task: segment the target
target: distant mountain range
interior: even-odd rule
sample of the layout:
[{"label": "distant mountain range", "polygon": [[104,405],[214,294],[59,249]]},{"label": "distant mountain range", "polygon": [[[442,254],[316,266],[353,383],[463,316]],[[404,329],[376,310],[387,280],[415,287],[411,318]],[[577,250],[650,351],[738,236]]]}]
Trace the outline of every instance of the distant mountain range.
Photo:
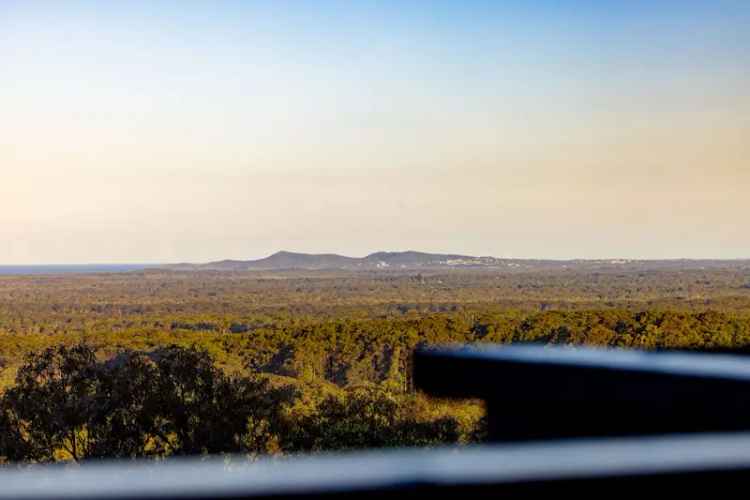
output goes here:
[{"label": "distant mountain range", "polygon": [[479,257],[451,254],[435,254],[412,251],[396,252],[376,252],[361,258],[350,257],[334,254],[310,254],[281,251],[262,259],[254,260],[225,260],[200,264],[173,264],[165,267],[175,270],[208,270],[231,271],[262,270],[266,271],[277,270],[333,270],[337,269],[346,270],[407,269],[426,268],[457,267],[476,267],[497,266],[502,264],[504,260],[491,257]]},{"label": "distant mountain range", "polygon": [[163,269],[187,271],[270,271],[293,270],[400,270],[472,268],[491,268],[513,270],[569,269],[573,270],[596,269],[622,269],[637,270],[732,268],[750,269],[750,260],[691,260],[687,259],[655,260],[604,259],[594,260],[557,260],[509,259],[490,257],[481,257],[453,254],[438,254],[413,251],[391,252],[376,252],[361,258],[351,257],[334,254],[311,254],[280,251],[262,259],[252,260],[224,260],[200,264],[183,263],[162,266]]}]

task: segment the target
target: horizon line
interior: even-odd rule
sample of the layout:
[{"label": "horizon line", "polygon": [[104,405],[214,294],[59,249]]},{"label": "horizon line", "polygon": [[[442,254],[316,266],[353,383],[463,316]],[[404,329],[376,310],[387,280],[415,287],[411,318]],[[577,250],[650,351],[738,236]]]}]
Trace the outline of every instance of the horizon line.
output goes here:
[{"label": "horizon line", "polygon": [[209,260],[195,259],[185,259],[170,261],[113,261],[89,262],[13,263],[0,263],[0,268],[41,267],[67,267],[122,266],[141,266],[146,267],[205,264],[227,261],[247,262],[264,259],[283,252],[301,255],[332,255],[350,258],[362,259],[377,253],[405,253],[410,252],[430,254],[452,255],[477,258],[493,258],[498,260],[515,261],[581,262],[617,261],[636,262],[682,261],[692,262],[711,261],[727,262],[750,261],[750,256],[744,257],[619,257],[519,257],[495,256],[489,254],[475,255],[444,251],[434,252],[415,250],[378,250],[362,256],[354,256],[333,252],[304,252],[284,250],[279,250],[260,257],[250,258],[218,258]]}]

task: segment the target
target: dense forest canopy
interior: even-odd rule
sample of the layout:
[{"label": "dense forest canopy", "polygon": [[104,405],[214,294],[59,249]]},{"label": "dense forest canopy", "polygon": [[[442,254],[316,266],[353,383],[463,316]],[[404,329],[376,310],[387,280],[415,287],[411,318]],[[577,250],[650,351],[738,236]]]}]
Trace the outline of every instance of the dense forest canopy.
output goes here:
[{"label": "dense forest canopy", "polygon": [[138,457],[227,452],[253,455],[363,447],[475,442],[482,435],[482,403],[431,400],[413,391],[409,361],[414,347],[437,344],[539,342],[659,349],[743,350],[750,346],[750,267],[731,263],[705,269],[660,268],[514,271],[462,270],[407,272],[176,272],[153,270],[139,272],[89,275],[0,276],[0,382],[2,393],[0,456],[13,461],[81,460],[105,456]]}]

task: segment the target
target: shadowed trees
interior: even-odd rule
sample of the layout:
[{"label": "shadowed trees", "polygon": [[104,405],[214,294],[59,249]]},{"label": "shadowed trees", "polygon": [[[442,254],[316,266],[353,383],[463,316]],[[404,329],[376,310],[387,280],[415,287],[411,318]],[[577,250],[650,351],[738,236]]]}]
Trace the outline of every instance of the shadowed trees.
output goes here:
[{"label": "shadowed trees", "polygon": [[17,374],[16,384],[0,398],[0,458],[13,462],[81,461],[107,457],[127,458],[234,453],[253,455],[269,453],[438,444],[458,441],[460,436],[458,421],[448,417],[433,417],[416,404],[416,397],[377,386],[358,387],[319,398],[292,409],[300,394],[290,386],[272,387],[267,379],[254,377],[230,377],[218,368],[205,350],[174,346],[162,347],[150,352],[126,350],[111,359],[100,360],[93,349],[84,344],[71,347],[59,346],[29,355]]},{"label": "shadowed trees", "polygon": [[4,455],[10,460],[51,461],[63,459],[78,460],[107,457],[133,457],[230,452],[264,453],[279,421],[279,410],[293,396],[289,390],[269,388],[267,381],[248,378],[230,378],[214,366],[207,352],[195,348],[165,347],[149,353],[126,351],[110,360],[99,361],[90,347],[80,345],[73,347],[59,346],[30,355],[18,373],[15,386],[6,392],[2,400],[0,455]]},{"label": "shadowed trees", "polygon": [[5,424],[12,435],[9,439],[20,440],[11,444],[12,450],[22,450],[33,460],[51,460],[61,453],[66,453],[75,461],[90,455],[97,430],[92,424],[100,411],[101,385],[100,369],[93,351],[83,346],[69,347],[49,348],[28,357],[26,363],[18,372],[15,386],[5,394],[3,408]]},{"label": "shadowed trees", "polygon": [[145,413],[155,417],[153,424],[156,447],[163,454],[194,455],[208,453],[236,452],[261,453],[267,451],[282,424],[280,411],[284,405],[292,401],[295,392],[290,388],[272,389],[267,380],[248,377],[230,378],[217,368],[205,351],[172,347],[159,349],[149,354],[157,373],[151,384],[152,399]]}]

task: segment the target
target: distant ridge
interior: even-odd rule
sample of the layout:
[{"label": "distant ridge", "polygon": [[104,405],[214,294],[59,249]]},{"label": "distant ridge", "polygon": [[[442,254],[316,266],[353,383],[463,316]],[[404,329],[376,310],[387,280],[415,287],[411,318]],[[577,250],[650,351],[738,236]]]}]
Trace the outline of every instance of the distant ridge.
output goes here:
[{"label": "distant ridge", "polygon": [[297,253],[285,251],[279,251],[266,258],[252,261],[246,261],[241,264],[248,268],[263,270],[286,269],[332,269],[356,267],[361,259],[343,256],[335,254],[313,254]]},{"label": "distant ridge", "polygon": [[351,257],[334,254],[310,254],[285,251],[279,251],[267,257],[256,260],[224,260],[202,264],[179,264],[164,266],[170,269],[185,270],[218,270],[222,271],[273,270],[333,270],[337,269],[348,270],[388,269],[456,267],[500,265],[503,260],[490,257],[477,257],[454,254],[435,254],[413,251],[391,252],[376,252],[361,258]]},{"label": "distant ridge", "polygon": [[562,270],[603,269],[628,269],[633,270],[735,268],[750,268],[750,260],[697,260],[683,259],[661,260],[601,259],[548,260],[532,259],[508,259],[484,256],[480,257],[456,254],[442,254],[428,253],[409,250],[392,252],[386,251],[379,251],[360,258],[329,253],[321,254],[311,254],[286,251],[280,251],[262,259],[252,260],[223,260],[201,264],[175,264],[162,266],[162,269],[189,271],[273,271],[296,270],[401,270],[475,268],[490,268],[512,270],[543,270],[558,269]]}]

